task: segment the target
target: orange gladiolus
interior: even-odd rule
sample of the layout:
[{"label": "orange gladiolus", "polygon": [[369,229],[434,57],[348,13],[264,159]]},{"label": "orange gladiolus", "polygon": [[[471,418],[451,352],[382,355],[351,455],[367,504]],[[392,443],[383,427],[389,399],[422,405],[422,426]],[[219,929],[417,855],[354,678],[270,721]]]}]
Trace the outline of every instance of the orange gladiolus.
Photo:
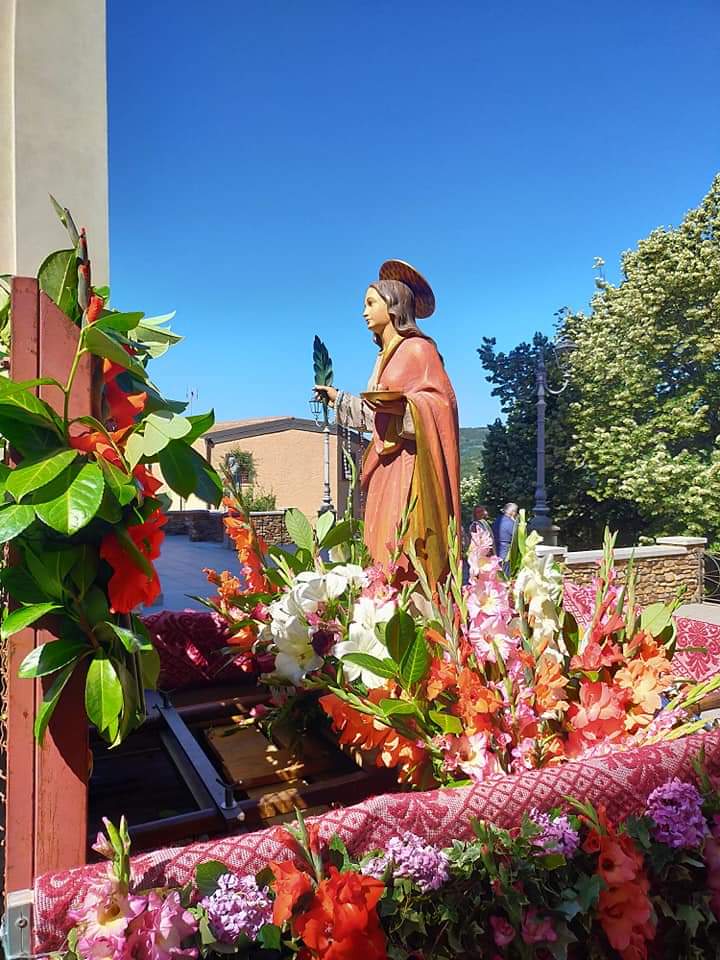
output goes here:
[{"label": "orange gladiolus", "polygon": [[[371,716],[360,713],[342,701],[334,694],[327,694],[319,699],[319,703],[331,719],[333,728],[339,734],[338,743],[367,753],[375,752],[375,762],[377,767],[398,768],[398,781],[420,784],[423,779],[428,760],[427,752],[414,742],[404,737]],[[368,699],[376,703],[389,696],[387,688],[378,688],[369,692]]]},{"label": "orange gladiolus", "polygon": [[462,718],[465,733],[469,735],[489,729],[492,715],[501,709],[502,705],[498,693],[483,684],[482,680],[474,670],[463,668],[460,672],[457,685],[458,695],[458,702],[453,710]]},{"label": "orange gladiolus", "polygon": [[627,718],[626,725],[629,731],[639,726],[647,726],[662,706],[662,694],[673,684],[673,676],[671,664],[664,656],[657,656],[646,660],[634,660],[616,674],[615,681],[621,689],[627,690],[632,699],[633,706]]},{"label": "orange gladiolus", "polygon": [[627,691],[622,691],[605,683],[584,681],[580,683],[579,704],[573,703],[566,714],[572,726],[568,739],[568,756],[577,756],[585,750],[602,742],[616,739],[625,733],[626,708],[629,698]]},{"label": "orange gladiolus", "polygon": [[[112,611],[120,613],[130,612],[140,604],[150,605],[160,593],[160,582],[155,570],[150,577],[136,564],[134,556],[128,553],[114,531],[101,540],[100,556],[107,561],[114,571],[109,581],[108,588]],[[159,557],[164,533],[161,528],[168,520],[158,508],[143,523],[127,527],[127,532],[138,550],[150,561]]]},{"label": "orange gladiolus", "polygon": [[455,687],[457,680],[457,674],[455,665],[451,662],[438,659],[433,659],[430,667],[428,679],[426,682],[426,692],[428,700],[433,701],[446,690]]},{"label": "orange gladiolus", "polygon": [[380,880],[350,871],[341,873],[334,867],[330,867],[328,878],[321,881],[311,904],[293,922],[293,931],[301,937],[311,957],[320,960],[358,960],[361,956],[365,960],[387,960],[387,948],[385,935],[380,924],[376,906],[384,891],[384,885]]},{"label": "orange gladiolus", "polygon": [[234,543],[239,561],[242,567],[242,572],[245,584],[245,593],[260,593],[273,592],[274,587],[266,580],[262,559],[260,555],[261,546],[251,522],[239,513],[231,500],[225,498],[223,502],[229,509],[229,515],[224,518],[224,524],[229,536]]},{"label": "orange gladiolus", "polygon": [[273,923],[280,927],[291,917],[293,909],[300,898],[312,891],[312,881],[307,872],[300,870],[291,860],[281,862],[270,862],[268,865],[274,876],[272,886],[275,892],[275,899],[273,905]]},{"label": "orange gladiolus", "polygon": [[564,673],[559,662],[552,655],[544,654],[537,663],[534,688],[537,707],[541,714],[563,713],[567,710],[569,705],[565,696],[565,688],[569,679]]},{"label": "orange gladiolus", "polygon": [[648,896],[649,881],[645,872],[642,856],[630,836],[618,834],[607,822],[603,815],[602,819],[607,832],[601,835],[595,834],[599,848],[598,871],[605,885],[600,894],[598,909],[599,920],[612,947],[619,952],[623,960],[643,960],[647,955],[647,942],[653,939],[655,931],[652,921],[652,907]]},{"label": "orange gladiolus", "polygon": [[604,668],[608,668],[623,661],[623,657],[618,647],[611,642],[599,643],[591,639],[581,654],[573,657],[570,663],[570,669],[589,672],[597,672]]}]

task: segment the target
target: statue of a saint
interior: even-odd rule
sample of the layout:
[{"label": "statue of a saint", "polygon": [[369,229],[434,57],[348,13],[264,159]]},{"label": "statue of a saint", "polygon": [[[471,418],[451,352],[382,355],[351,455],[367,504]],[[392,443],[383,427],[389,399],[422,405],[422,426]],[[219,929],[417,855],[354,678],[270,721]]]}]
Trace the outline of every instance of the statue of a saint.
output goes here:
[{"label": "statue of a saint", "polygon": [[386,563],[396,542],[398,525],[407,506],[415,501],[407,532],[432,579],[442,578],[448,567],[448,521],[453,516],[460,530],[459,463],[459,435],[456,397],[435,342],[418,328],[416,318],[427,318],[435,311],[435,297],[427,281],[409,264],[392,259],[381,266],[378,279],[366,289],[363,317],[380,351],[365,394],[357,397],[332,387],[316,385],[317,394],[335,406],[338,423],[373,434],[362,465],[361,484],[366,496],[365,521],[365,542],[374,561]]}]

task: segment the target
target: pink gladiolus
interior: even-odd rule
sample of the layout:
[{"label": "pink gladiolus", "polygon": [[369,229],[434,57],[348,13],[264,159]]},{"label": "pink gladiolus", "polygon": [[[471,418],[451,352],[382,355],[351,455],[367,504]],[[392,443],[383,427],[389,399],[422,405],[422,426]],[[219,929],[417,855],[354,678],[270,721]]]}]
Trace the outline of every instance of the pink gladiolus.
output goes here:
[{"label": "pink gladiolus", "polygon": [[557,939],[557,934],[554,929],[549,917],[539,918],[535,908],[530,908],[525,914],[522,921],[521,935],[523,940],[526,944],[531,944],[545,942],[555,942]]},{"label": "pink gladiolus", "polygon": [[112,860],[114,856],[114,851],[110,842],[104,833],[101,831],[97,833],[96,839],[91,848],[100,855],[110,860]]},{"label": "pink gladiolus", "polygon": [[181,905],[178,892],[173,890],[164,900],[154,893],[149,893],[147,910],[131,924],[128,942],[134,960],[191,960],[199,955],[196,948],[183,949],[182,942],[197,931],[197,923],[194,917]]},{"label": "pink gladiolus", "polygon": [[113,880],[109,879],[90,889],[87,894],[80,910],[70,913],[71,919],[84,926],[84,936],[90,940],[108,938],[122,937],[131,921],[140,915],[145,908],[147,900],[143,897],[130,895]]},{"label": "pink gladiolus", "polygon": [[468,551],[468,563],[470,576],[474,578],[480,576],[482,572],[489,570],[497,570],[500,562],[496,556],[489,556],[494,546],[492,536],[485,530],[476,530],[471,535],[471,542]]},{"label": "pink gladiolus", "polygon": [[507,946],[515,937],[515,930],[508,920],[499,916],[490,916],[490,922],[493,932],[494,943],[499,947]]},{"label": "pink gladiolus", "polygon": [[268,606],[262,603],[258,603],[252,610],[250,614],[251,618],[264,623],[269,622],[270,618],[270,610]]},{"label": "pink gladiolus", "polygon": [[488,735],[484,732],[458,738],[461,754],[460,767],[466,775],[479,782],[484,780],[496,773],[500,772],[497,756],[490,748]]},{"label": "pink gladiolus", "polygon": [[512,771],[514,773],[522,772],[526,769],[532,769],[535,765],[533,761],[533,756],[537,742],[534,738],[524,738],[513,748],[512,753],[513,760]]},{"label": "pink gladiolus", "polygon": [[92,937],[84,936],[77,941],[76,953],[80,960],[126,960],[129,956],[127,944],[124,937]]}]

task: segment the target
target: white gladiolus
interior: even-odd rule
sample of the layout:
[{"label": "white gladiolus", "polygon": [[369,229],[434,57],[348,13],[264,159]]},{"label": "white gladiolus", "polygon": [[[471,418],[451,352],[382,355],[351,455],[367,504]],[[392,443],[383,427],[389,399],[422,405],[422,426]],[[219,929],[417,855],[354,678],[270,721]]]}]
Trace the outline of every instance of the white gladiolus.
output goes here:
[{"label": "white gladiolus", "polygon": [[[351,586],[358,588],[364,586],[367,577],[359,565],[342,564],[327,572],[306,571],[297,575],[287,593],[269,605],[270,617],[269,631],[275,650],[275,676],[299,685],[307,674],[321,667],[324,659],[313,649],[311,630],[307,620],[309,616],[318,612],[322,605],[342,597]],[[385,604],[376,616],[372,601],[368,599],[359,606],[368,630],[374,637],[374,623],[389,619],[394,609],[392,604]],[[368,637],[361,639],[356,628],[356,650],[367,644]],[[386,652],[380,643],[380,656],[385,656]],[[350,630],[352,636],[353,630],[352,624]]]},{"label": "white gladiolus", "polygon": [[282,652],[278,653],[275,659],[275,666],[274,673],[278,678],[288,680],[298,687],[306,675],[322,666],[323,661],[321,657],[317,655],[309,644],[307,649],[297,654]]},{"label": "white gladiolus", "polygon": [[[365,653],[382,660],[388,656],[388,650],[378,637],[375,629],[377,624],[389,621],[396,609],[395,601],[389,601],[377,606],[371,597],[360,597],[353,608],[353,618],[348,631],[348,638],[336,644],[332,652],[337,658],[342,659],[345,655],[353,653]],[[351,680],[360,678],[370,690],[385,684],[385,679],[378,676],[367,669],[343,660],[343,667],[346,677]]]},{"label": "white gladiolus", "polygon": [[298,574],[291,592],[293,598],[299,607],[306,613],[314,613],[321,603],[327,602],[328,595],[325,575],[313,571],[309,571]]},{"label": "white gladiolus", "polygon": [[521,567],[517,575],[514,586],[515,604],[522,598],[528,624],[532,631],[532,642],[535,649],[540,650],[547,648],[549,653],[566,652],[564,642],[561,636],[558,610],[562,596],[562,573],[554,563],[552,555],[538,556],[536,549],[538,538],[532,533],[527,539]]}]

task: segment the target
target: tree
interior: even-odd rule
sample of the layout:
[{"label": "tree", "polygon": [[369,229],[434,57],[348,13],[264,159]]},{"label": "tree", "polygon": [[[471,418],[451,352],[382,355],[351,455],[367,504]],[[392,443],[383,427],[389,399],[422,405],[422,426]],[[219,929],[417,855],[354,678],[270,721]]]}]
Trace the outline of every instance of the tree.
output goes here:
[{"label": "tree", "polygon": [[622,501],[633,508],[649,533],[696,534],[720,541],[720,175],[704,199],[676,229],[658,228],[622,257],[623,280],[616,287],[600,277],[589,315],[579,313],[565,317],[564,329],[577,345],[571,360],[575,393],[569,409],[574,439],[568,454],[583,477],[584,487],[596,502]]},{"label": "tree", "polygon": [[[483,454],[481,499],[497,512],[506,501],[515,501],[531,515],[536,481],[537,402],[536,377],[537,353],[542,349],[545,353],[548,384],[554,388],[561,387],[566,371],[558,369],[558,360],[546,335],[537,331],[531,343],[523,342],[506,354],[495,351],[495,338],[484,338],[478,353],[488,374],[486,378],[493,386],[492,394],[498,397],[505,420],[498,419],[490,425]],[[642,522],[634,506],[613,497],[600,504],[587,492],[591,480],[571,452],[572,432],[570,409],[578,395],[573,378],[560,395],[549,393],[546,398],[546,486],[552,517],[561,528],[560,541],[570,547],[600,545],[605,524],[620,532],[619,543],[635,543]],[[562,308],[555,316],[561,328],[565,324],[568,311]]]}]

